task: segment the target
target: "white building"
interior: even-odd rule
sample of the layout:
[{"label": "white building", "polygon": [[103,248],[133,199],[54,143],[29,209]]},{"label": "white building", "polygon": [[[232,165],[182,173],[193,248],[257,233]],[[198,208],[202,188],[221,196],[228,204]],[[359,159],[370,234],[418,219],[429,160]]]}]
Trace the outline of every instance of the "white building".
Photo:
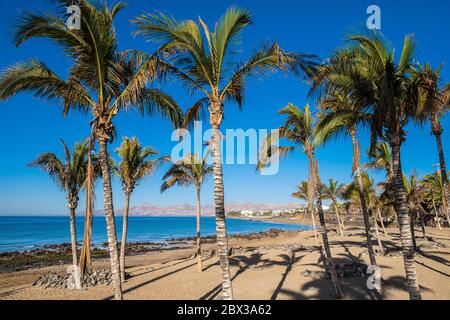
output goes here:
[{"label": "white building", "polygon": [[252,210],[242,210],[241,212],[241,216],[243,216],[250,217],[254,215],[254,211]]}]

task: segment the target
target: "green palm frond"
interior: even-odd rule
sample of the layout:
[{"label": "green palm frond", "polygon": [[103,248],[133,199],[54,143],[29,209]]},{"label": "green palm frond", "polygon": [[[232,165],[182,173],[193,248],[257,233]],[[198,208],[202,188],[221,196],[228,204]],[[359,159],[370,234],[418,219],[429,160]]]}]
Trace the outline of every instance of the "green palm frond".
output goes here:
[{"label": "green palm frond", "polygon": [[308,105],[305,106],[303,110],[301,110],[294,104],[290,103],[285,107],[279,110],[279,114],[287,117],[283,124],[279,127],[278,132],[279,138],[293,144],[289,146],[280,146],[275,144],[273,135],[268,135],[262,144],[259,153],[259,159],[256,168],[258,172],[269,166],[273,157],[277,155],[280,159],[285,157],[290,153],[296,150],[296,148],[302,148],[303,151],[313,153],[315,149],[314,140],[314,133],[315,119]]},{"label": "green palm frond", "polygon": [[103,135],[113,139],[115,130],[112,119],[120,112],[135,108],[140,112],[152,115],[156,112],[169,119],[177,127],[181,125],[181,111],[173,98],[157,89],[151,88],[151,84],[168,73],[167,66],[160,61],[159,54],[150,55],[134,50],[120,52],[114,21],[118,13],[126,6],[121,1],[109,6],[107,2],[95,2],[81,0],[82,14],[81,28],[77,30],[70,30],[65,26],[66,13],[63,9],[65,1],[55,1],[56,13],[44,15],[31,12],[24,12],[20,16],[14,30],[14,38],[18,46],[31,39],[40,38],[50,40],[64,50],[73,63],[69,70],[67,80],[63,80],[41,62],[34,60],[14,66],[2,72],[0,76],[0,100],[7,99],[20,92],[27,91],[39,97],[58,102],[63,106],[64,115],[73,109],[85,112],[90,111],[94,117],[93,126],[106,131]]},{"label": "green palm frond", "polygon": [[206,116],[207,109],[209,105],[209,99],[207,98],[200,98],[193,106],[188,109],[183,118],[183,122],[181,127],[185,129],[190,128],[192,128],[196,120],[197,121],[205,118]]},{"label": "green palm frond", "polygon": [[[241,62],[234,61],[235,53],[239,45],[239,37],[242,32],[251,22],[251,15],[249,11],[235,7],[231,7],[223,15],[212,31],[200,17],[197,22],[190,20],[177,20],[172,16],[161,12],[142,14],[133,21],[137,27],[135,33],[150,41],[160,44],[158,51],[163,62],[166,73],[174,76],[181,81],[191,94],[201,93],[203,98],[207,98],[210,104],[222,106],[227,102],[235,103],[242,108],[247,79],[253,77],[266,76],[280,69],[287,69],[299,75],[306,74],[310,75],[315,64],[311,55],[284,52],[276,43],[268,43],[256,48],[249,58]],[[186,113],[197,118],[199,109],[205,103],[201,100]]]},{"label": "green palm frond", "polygon": [[341,198],[344,191],[344,185],[338,183],[340,182],[331,178],[329,179],[329,183],[328,185],[324,184],[322,188],[322,194],[324,199],[332,200],[334,202]]},{"label": "green palm frond", "polygon": [[156,150],[150,147],[143,147],[137,138],[132,138],[124,137],[121,146],[116,151],[121,159],[120,163],[112,166],[115,168],[115,172],[121,180],[123,188],[127,192],[132,192],[139,183],[147,176],[153,174],[156,169],[166,162],[164,158],[149,159],[159,154]]},{"label": "green palm frond", "polygon": [[83,87],[75,81],[65,81],[59,77],[40,61],[35,60],[31,60],[27,62],[17,64],[3,71],[0,75],[0,100],[6,100],[19,93],[25,91],[31,92],[37,97],[46,99],[49,101],[56,101],[64,104],[66,108],[74,108],[85,111],[94,103]]},{"label": "green palm frond", "polygon": [[319,92],[319,97],[326,98],[331,95],[342,95],[348,98],[355,107],[355,111],[360,114],[355,118],[361,118],[354,122],[355,127],[365,122],[369,127],[371,135],[371,149],[375,148],[377,140],[383,140],[385,136],[392,137],[405,136],[404,126],[413,121],[420,124],[427,120],[424,116],[424,91],[420,88],[421,84],[418,78],[414,76],[416,68],[413,64],[415,49],[415,43],[411,36],[406,36],[399,61],[395,60],[394,51],[379,32],[375,32],[369,35],[352,35],[347,38],[351,44],[336,51],[329,61],[317,69],[312,92]]},{"label": "green palm frond", "polygon": [[76,196],[83,187],[85,183],[88,163],[87,157],[90,149],[87,140],[76,144],[73,152],[69,149],[63,140],[61,140],[64,152],[64,160],[59,159],[54,153],[43,153],[27,166],[32,167],[36,167],[41,169],[50,176],[61,190]]},{"label": "green palm frond", "polygon": [[309,185],[308,181],[302,181],[298,187],[297,185],[297,191],[293,193],[292,193],[291,197],[302,200],[307,201],[308,201],[309,194],[308,189],[308,185]]},{"label": "green palm frond", "polygon": [[163,177],[163,183],[161,187],[161,193],[165,192],[165,191],[174,186],[178,186],[187,187],[193,185],[199,190],[201,186],[204,182],[207,177],[213,174],[213,167],[207,164],[207,159],[210,153],[207,153],[202,159],[196,155],[189,154],[179,161],[172,166]]},{"label": "green palm frond", "polygon": [[367,169],[385,170],[388,177],[392,175],[392,160],[390,148],[388,142],[379,141],[373,149],[368,151],[367,154],[370,160],[368,163],[364,164],[364,167]]}]

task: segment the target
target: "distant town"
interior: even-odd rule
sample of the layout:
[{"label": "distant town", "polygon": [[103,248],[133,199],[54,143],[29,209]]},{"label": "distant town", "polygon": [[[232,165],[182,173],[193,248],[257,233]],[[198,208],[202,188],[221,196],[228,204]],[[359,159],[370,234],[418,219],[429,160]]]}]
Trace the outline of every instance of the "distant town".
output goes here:
[{"label": "distant town", "polygon": [[[233,217],[245,217],[249,218],[254,217],[270,217],[274,218],[279,217],[292,217],[300,215],[306,213],[306,205],[298,208],[292,209],[287,209],[265,210],[248,210],[232,211],[228,213],[228,216]],[[325,205],[323,210],[327,211],[330,209]]]}]

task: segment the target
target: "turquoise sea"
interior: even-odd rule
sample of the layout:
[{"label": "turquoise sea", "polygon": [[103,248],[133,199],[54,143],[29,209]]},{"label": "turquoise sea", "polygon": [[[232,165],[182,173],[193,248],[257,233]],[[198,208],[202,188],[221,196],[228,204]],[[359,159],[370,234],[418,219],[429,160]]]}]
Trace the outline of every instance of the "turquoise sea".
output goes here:
[{"label": "turquoise sea", "polygon": [[[47,245],[70,243],[69,217],[22,217],[14,217],[0,216],[0,252],[25,251],[43,247]],[[162,242],[170,239],[190,237],[195,237],[196,217],[129,217],[128,242]],[[227,222],[228,234],[246,234],[266,231],[274,228],[286,230],[312,229],[308,226],[289,225],[266,222],[242,220],[228,218]],[[93,245],[99,245],[107,241],[105,221],[105,217],[94,217],[93,224]],[[215,217],[203,217],[201,221],[202,236],[210,236],[215,234]],[[77,220],[77,234],[79,242],[82,241],[84,221],[80,216]],[[120,238],[122,226],[122,217],[116,217],[116,229]]]}]

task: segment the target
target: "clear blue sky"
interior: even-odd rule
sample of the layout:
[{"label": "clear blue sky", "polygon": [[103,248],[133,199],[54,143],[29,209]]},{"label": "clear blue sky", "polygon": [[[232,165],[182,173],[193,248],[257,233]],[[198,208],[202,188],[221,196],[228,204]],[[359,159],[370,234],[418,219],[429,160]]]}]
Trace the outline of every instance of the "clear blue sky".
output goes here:
[{"label": "clear blue sky", "polygon": [[[137,48],[152,51],[154,46],[130,35],[133,28],[128,22],[141,12],[159,10],[169,12],[179,18],[196,18],[200,16],[211,26],[229,6],[236,5],[252,10],[255,23],[243,33],[243,57],[247,55],[253,46],[268,39],[277,40],[286,50],[313,53],[325,58],[337,46],[342,44],[345,34],[354,27],[361,28],[367,19],[366,8],[372,4],[378,4],[382,11],[382,31],[399,50],[405,34],[414,33],[418,42],[418,57],[420,62],[429,62],[435,66],[444,63],[444,81],[450,81],[450,36],[448,26],[450,19],[450,3],[446,0],[412,1],[368,1],[362,0],[330,1],[308,1],[286,0],[271,1],[259,0],[212,1],[198,0],[183,1],[175,0],[154,1],[127,0],[129,7],[122,12],[116,22],[121,49]],[[66,212],[65,195],[58,191],[51,180],[37,169],[26,168],[26,164],[42,152],[49,151],[61,154],[60,137],[71,145],[89,135],[88,122],[90,118],[74,113],[63,119],[60,107],[34,98],[28,94],[22,94],[0,105],[0,214],[62,214]],[[232,106],[227,107],[224,128],[276,128],[282,120],[275,113],[290,101],[301,106],[308,102],[307,94],[308,87],[292,77],[279,74],[268,79],[249,83],[243,112]],[[299,153],[282,162],[279,175],[263,177],[256,174],[253,166],[228,166],[224,167],[226,201],[283,203],[292,202],[290,195],[297,183],[307,178],[307,164],[304,156]],[[12,43],[10,29],[21,9],[48,11],[49,0],[0,1],[0,40],[2,44],[0,70],[28,57],[40,58],[64,78],[69,63],[58,48],[45,41],[33,40],[16,49]],[[116,124],[120,136],[138,136],[145,145],[151,145],[164,154],[169,154],[174,144],[170,142],[171,126],[158,117],[142,118],[134,113],[117,117]],[[408,139],[403,149],[404,172],[411,173],[414,169],[420,175],[430,172],[437,159],[435,142],[428,126],[422,129],[409,127]],[[331,177],[346,183],[350,178],[351,166],[351,141],[344,140],[328,145],[318,152],[323,181]],[[189,189],[175,189],[162,195],[158,192],[164,167],[138,187],[132,198],[132,203],[151,203],[163,205],[194,202],[194,191]],[[184,108],[192,101],[175,83],[163,88],[172,93]],[[447,158],[450,162],[450,143],[449,139],[450,121],[448,117],[442,121],[446,129],[443,138]],[[116,207],[123,207],[124,196],[116,179],[113,186]],[[212,203],[212,180],[204,185],[203,199],[205,203]],[[102,194],[98,185],[97,208],[102,207]],[[360,133],[363,148],[367,148],[367,133]],[[380,173],[373,173],[377,181],[384,176]]]}]

